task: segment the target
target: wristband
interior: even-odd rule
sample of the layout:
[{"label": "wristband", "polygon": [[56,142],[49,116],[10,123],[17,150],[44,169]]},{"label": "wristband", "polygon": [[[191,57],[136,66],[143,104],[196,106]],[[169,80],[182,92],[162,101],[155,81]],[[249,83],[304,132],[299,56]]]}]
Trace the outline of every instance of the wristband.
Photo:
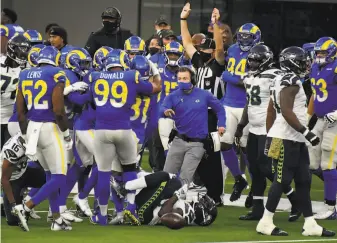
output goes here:
[{"label": "wristband", "polygon": [[67,130],[63,132],[63,136],[66,137],[70,136],[70,133],[68,128]]},{"label": "wristband", "polygon": [[185,20],[186,22],[187,18],[180,18],[180,20]]},{"label": "wristband", "polygon": [[309,133],[309,129],[303,126],[300,130],[299,132],[300,132],[305,136]]}]

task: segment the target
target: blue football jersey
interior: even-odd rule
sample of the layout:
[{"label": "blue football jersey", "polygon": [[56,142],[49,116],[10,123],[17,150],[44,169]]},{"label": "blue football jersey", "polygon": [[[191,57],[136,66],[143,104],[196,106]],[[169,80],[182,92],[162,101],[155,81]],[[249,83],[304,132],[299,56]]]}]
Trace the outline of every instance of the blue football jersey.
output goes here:
[{"label": "blue football jersey", "polygon": [[24,33],[24,29],[20,26],[16,24],[7,24],[5,25],[1,25],[0,28],[0,36],[5,36],[9,39],[10,39],[16,34],[22,34]]},{"label": "blue football jersey", "polygon": [[327,64],[321,68],[318,64],[314,63],[311,70],[310,79],[313,92],[314,102],[314,113],[319,117],[324,117],[326,114],[337,110],[337,97],[336,99],[337,93],[337,59],[335,61]]},{"label": "blue football jersey", "polygon": [[133,115],[132,107],[136,102],[136,98],[138,94],[149,95],[152,93],[152,84],[148,82],[139,79],[140,73],[134,70],[128,71],[114,71],[94,72],[88,77],[91,82],[91,90],[94,103],[96,106],[96,120],[95,129],[98,130],[102,129],[107,130],[131,129],[131,123],[130,119]]},{"label": "blue football jersey", "polygon": [[178,89],[178,86],[177,73],[172,71],[168,69],[166,65],[160,65],[158,66],[158,70],[159,70],[162,82],[162,89],[160,93],[158,94],[158,98],[157,100],[159,104],[162,104],[166,96],[167,96],[174,91]]},{"label": "blue football jersey", "polygon": [[246,103],[246,96],[245,87],[237,85],[247,72],[247,57],[249,52],[245,52],[241,50],[238,44],[233,44],[235,45],[230,46],[228,50],[228,54],[226,58],[226,62],[228,63],[226,71],[223,72],[222,76],[222,80],[227,83],[225,96],[222,99],[223,105],[231,107],[240,108],[244,108]]},{"label": "blue football jersey", "polygon": [[22,91],[28,110],[28,115],[30,120],[38,122],[55,122],[55,116],[53,111],[52,96],[53,90],[58,82],[67,83],[67,78],[64,71],[61,68],[52,66],[44,66],[42,67],[37,67],[24,70],[20,73],[19,78],[19,83],[18,88]]}]

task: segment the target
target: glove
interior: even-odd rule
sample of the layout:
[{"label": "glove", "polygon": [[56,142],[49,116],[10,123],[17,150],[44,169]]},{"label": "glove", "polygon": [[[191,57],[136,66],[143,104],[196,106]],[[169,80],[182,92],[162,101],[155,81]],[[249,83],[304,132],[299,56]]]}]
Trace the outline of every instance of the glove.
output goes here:
[{"label": "glove", "polygon": [[240,139],[243,135],[243,132],[244,126],[240,124],[238,124],[237,127],[234,137],[235,137],[235,142],[238,147],[240,144]]},{"label": "glove", "polygon": [[324,116],[324,120],[329,124],[331,125],[332,124],[336,122],[337,120],[337,110],[333,112],[331,112],[329,113]]},{"label": "glove", "polygon": [[72,92],[78,91],[82,91],[82,92],[87,90],[89,86],[88,85],[87,83],[80,81],[81,82],[77,82],[65,88],[63,94],[66,95],[67,95]]},{"label": "glove", "polygon": [[174,192],[174,196],[175,194],[179,200],[180,199],[185,200],[186,199],[186,195],[188,190],[188,184],[184,184],[180,189]]},{"label": "glove", "polygon": [[65,137],[64,136],[65,146],[66,150],[71,150],[72,148],[73,142],[71,136],[70,135]]},{"label": "glove", "polygon": [[300,132],[304,135],[306,139],[310,142],[312,146],[315,146],[319,144],[320,142],[320,138],[318,137],[307,128],[303,127]]}]

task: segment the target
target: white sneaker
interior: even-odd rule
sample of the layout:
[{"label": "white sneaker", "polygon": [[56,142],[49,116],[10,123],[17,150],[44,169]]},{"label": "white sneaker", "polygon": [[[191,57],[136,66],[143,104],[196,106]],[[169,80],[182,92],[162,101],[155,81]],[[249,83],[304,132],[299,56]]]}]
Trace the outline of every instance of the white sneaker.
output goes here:
[{"label": "white sneaker", "polygon": [[73,201],[76,205],[80,207],[80,208],[84,213],[85,214],[89,217],[93,216],[93,214],[91,210],[89,205],[88,200],[87,198],[83,199],[80,199],[78,195],[75,195],[73,199]]},{"label": "white sneaker", "polygon": [[59,219],[53,220],[51,227],[51,230],[54,231],[59,231],[63,230],[67,231],[72,230],[72,228],[70,222],[67,221],[61,217],[57,218]]},{"label": "white sneaker", "polygon": [[22,204],[18,204],[20,205],[16,205],[14,208],[15,213],[19,219],[22,227],[21,228],[25,231],[29,231],[29,229],[27,223],[26,216],[27,210],[26,212]]},{"label": "white sneaker", "polygon": [[336,220],[337,218],[337,213],[336,208],[337,207],[333,206],[326,205],[326,210],[325,210],[322,212],[320,212],[314,215],[314,218],[318,220]]},{"label": "white sneaker", "polygon": [[317,222],[313,219],[304,222],[303,230],[302,231],[302,235],[305,236],[322,236],[323,228],[317,224]]},{"label": "white sneaker", "polygon": [[73,213],[67,210],[66,211],[60,214],[62,218],[66,220],[66,221],[78,223],[83,221],[84,220],[80,218],[75,216]]}]

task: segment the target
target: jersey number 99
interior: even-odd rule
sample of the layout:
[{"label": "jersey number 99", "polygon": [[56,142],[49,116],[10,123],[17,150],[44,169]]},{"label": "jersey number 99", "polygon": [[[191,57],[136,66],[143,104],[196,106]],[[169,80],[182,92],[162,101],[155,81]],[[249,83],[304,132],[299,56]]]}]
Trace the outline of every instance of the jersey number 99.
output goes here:
[{"label": "jersey number 99", "polygon": [[[46,110],[50,107],[47,100],[40,101],[46,93],[47,91],[47,83],[42,80],[38,80],[33,86],[33,80],[24,80],[22,83],[22,92],[24,97],[27,102],[27,107],[29,111],[33,107],[37,110]],[[33,90],[37,90],[38,91],[37,95],[36,95],[33,100]]]},{"label": "jersey number 99", "polygon": [[106,80],[102,79],[98,79],[95,84],[94,89],[95,96],[99,96],[94,98],[95,102],[97,106],[104,106],[108,101],[109,100],[111,105],[116,108],[120,108],[124,106],[125,105],[127,100],[128,90],[126,83],[124,81],[118,80],[112,83],[111,87],[111,89],[109,84]]}]

